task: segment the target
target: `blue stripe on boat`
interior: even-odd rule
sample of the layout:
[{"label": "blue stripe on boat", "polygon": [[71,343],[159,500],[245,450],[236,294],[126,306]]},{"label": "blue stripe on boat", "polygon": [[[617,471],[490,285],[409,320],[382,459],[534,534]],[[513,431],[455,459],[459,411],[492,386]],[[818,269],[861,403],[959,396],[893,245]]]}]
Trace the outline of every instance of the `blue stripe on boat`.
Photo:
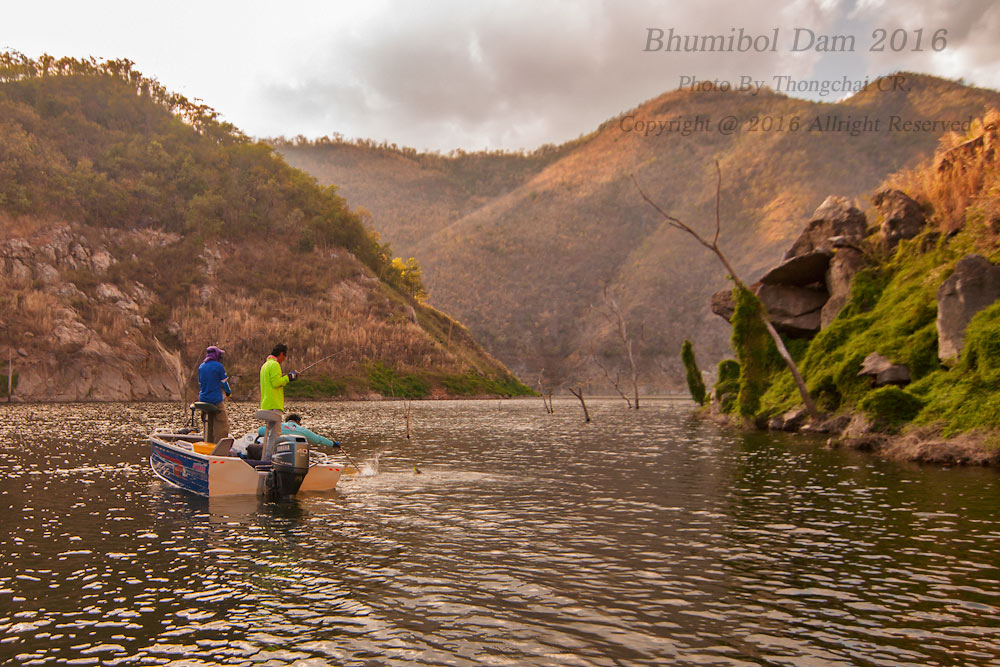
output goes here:
[{"label": "blue stripe on boat", "polygon": [[155,474],[165,481],[175,486],[203,496],[209,497],[208,460],[173,448],[166,447],[151,439],[151,447],[150,464]]}]

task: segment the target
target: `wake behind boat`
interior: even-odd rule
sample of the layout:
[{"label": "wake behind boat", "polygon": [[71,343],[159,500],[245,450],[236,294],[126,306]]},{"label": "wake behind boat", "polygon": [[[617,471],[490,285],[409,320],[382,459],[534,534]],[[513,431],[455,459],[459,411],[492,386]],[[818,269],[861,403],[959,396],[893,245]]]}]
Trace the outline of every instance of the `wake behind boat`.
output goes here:
[{"label": "wake behind boat", "polygon": [[276,499],[293,496],[302,491],[329,491],[334,489],[344,468],[343,464],[327,458],[319,460],[311,454],[308,441],[301,435],[280,435],[280,412],[259,410],[256,416],[267,424],[263,460],[257,460],[241,457],[233,451],[234,439],[224,438],[215,444],[205,416],[217,408],[208,403],[194,403],[190,409],[200,411],[206,427],[205,434],[156,431],[149,435],[151,449],[150,464],[154,474],[169,484],[202,496],[255,495]]}]

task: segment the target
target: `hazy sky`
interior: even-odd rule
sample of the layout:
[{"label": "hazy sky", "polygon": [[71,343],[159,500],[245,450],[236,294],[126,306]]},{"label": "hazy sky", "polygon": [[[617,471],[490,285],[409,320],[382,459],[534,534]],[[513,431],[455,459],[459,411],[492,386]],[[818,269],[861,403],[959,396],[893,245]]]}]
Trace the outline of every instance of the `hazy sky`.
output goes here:
[{"label": "hazy sky", "polygon": [[[132,59],[144,74],[191,98],[200,98],[253,137],[339,134],[384,140],[421,149],[531,148],[572,139],[645,100],[681,86],[682,77],[738,83],[745,76],[773,87],[784,79],[826,81],[859,80],[899,70],[922,71],[1000,89],[1000,4],[990,0],[893,0],[816,0],[719,2],[562,0],[305,2],[275,1],[143,3],[131,2],[43,2],[7,5],[0,33],[0,46],[26,53]],[[762,48],[778,28],[778,41],[763,53],[734,51],[693,53],[661,50],[648,37],[673,28],[675,35],[753,36]],[[854,52],[792,51],[797,27],[800,48],[828,33],[854,37]],[[882,53],[871,52],[878,30],[886,30]]]}]

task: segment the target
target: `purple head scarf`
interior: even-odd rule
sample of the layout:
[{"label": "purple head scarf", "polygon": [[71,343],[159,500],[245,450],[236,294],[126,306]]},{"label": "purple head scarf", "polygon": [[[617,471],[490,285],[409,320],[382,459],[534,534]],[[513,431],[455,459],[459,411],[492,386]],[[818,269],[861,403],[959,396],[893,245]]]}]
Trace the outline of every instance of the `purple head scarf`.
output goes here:
[{"label": "purple head scarf", "polygon": [[222,356],[225,354],[224,350],[215,346],[210,346],[206,348],[206,355],[202,363],[210,361],[221,361]]}]

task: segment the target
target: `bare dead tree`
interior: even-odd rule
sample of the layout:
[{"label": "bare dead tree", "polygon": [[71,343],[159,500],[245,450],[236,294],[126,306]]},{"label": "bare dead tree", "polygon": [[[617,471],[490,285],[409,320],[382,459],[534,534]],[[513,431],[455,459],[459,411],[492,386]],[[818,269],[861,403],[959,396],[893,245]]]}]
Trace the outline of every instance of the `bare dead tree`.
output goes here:
[{"label": "bare dead tree", "polygon": [[582,386],[578,389],[574,389],[573,387],[567,387],[570,392],[580,400],[584,413],[585,419],[585,423],[591,422],[591,420],[588,409],[584,400]]},{"label": "bare dead tree", "polygon": [[[719,246],[719,238],[721,231],[721,168],[717,159],[715,161],[717,173],[716,212],[716,226],[714,238],[710,243],[696,231],[684,222],[666,212],[648,196],[639,184],[634,174],[631,175],[632,180],[644,200],[651,206],[673,227],[689,234],[704,247],[714,253],[727,272],[730,278],[739,289],[750,291],[745,282],[741,280],[732,265]],[[819,413],[809,393],[804,380],[795,363],[766,312],[766,307],[761,303],[760,317],[766,329],[774,342],[779,353],[789,368],[796,384],[808,414],[815,419],[819,417]]]},{"label": "bare dead tree", "polygon": [[[600,311],[605,318],[615,329],[625,353],[625,358],[628,364],[634,399],[634,403],[629,405],[637,410],[640,406],[638,387],[639,370],[635,358],[635,339],[629,333],[626,321],[622,310],[607,286],[604,289],[604,301],[607,311]],[[641,340],[644,328],[640,326],[639,340]]]},{"label": "bare dead tree", "polygon": [[548,391],[548,399],[546,402],[546,390],[543,384],[543,380],[544,368],[539,371],[537,382],[538,389],[543,401],[543,405],[547,414],[554,414],[554,409],[552,403],[552,392]]},{"label": "bare dead tree", "polygon": [[626,402],[628,409],[632,409],[632,404],[631,400],[626,393],[623,392],[620,385],[621,377],[620,372],[616,371],[614,379],[611,378],[610,370],[600,361],[596,353],[592,353],[592,358],[594,362],[602,371],[607,379],[612,385],[615,390]]},{"label": "bare dead tree", "polygon": [[[411,407],[412,399],[410,399],[405,396],[401,396],[404,409],[405,435],[406,439],[411,439],[411,434],[410,427]],[[389,382],[390,397],[395,398],[395,394],[392,379]]]}]

